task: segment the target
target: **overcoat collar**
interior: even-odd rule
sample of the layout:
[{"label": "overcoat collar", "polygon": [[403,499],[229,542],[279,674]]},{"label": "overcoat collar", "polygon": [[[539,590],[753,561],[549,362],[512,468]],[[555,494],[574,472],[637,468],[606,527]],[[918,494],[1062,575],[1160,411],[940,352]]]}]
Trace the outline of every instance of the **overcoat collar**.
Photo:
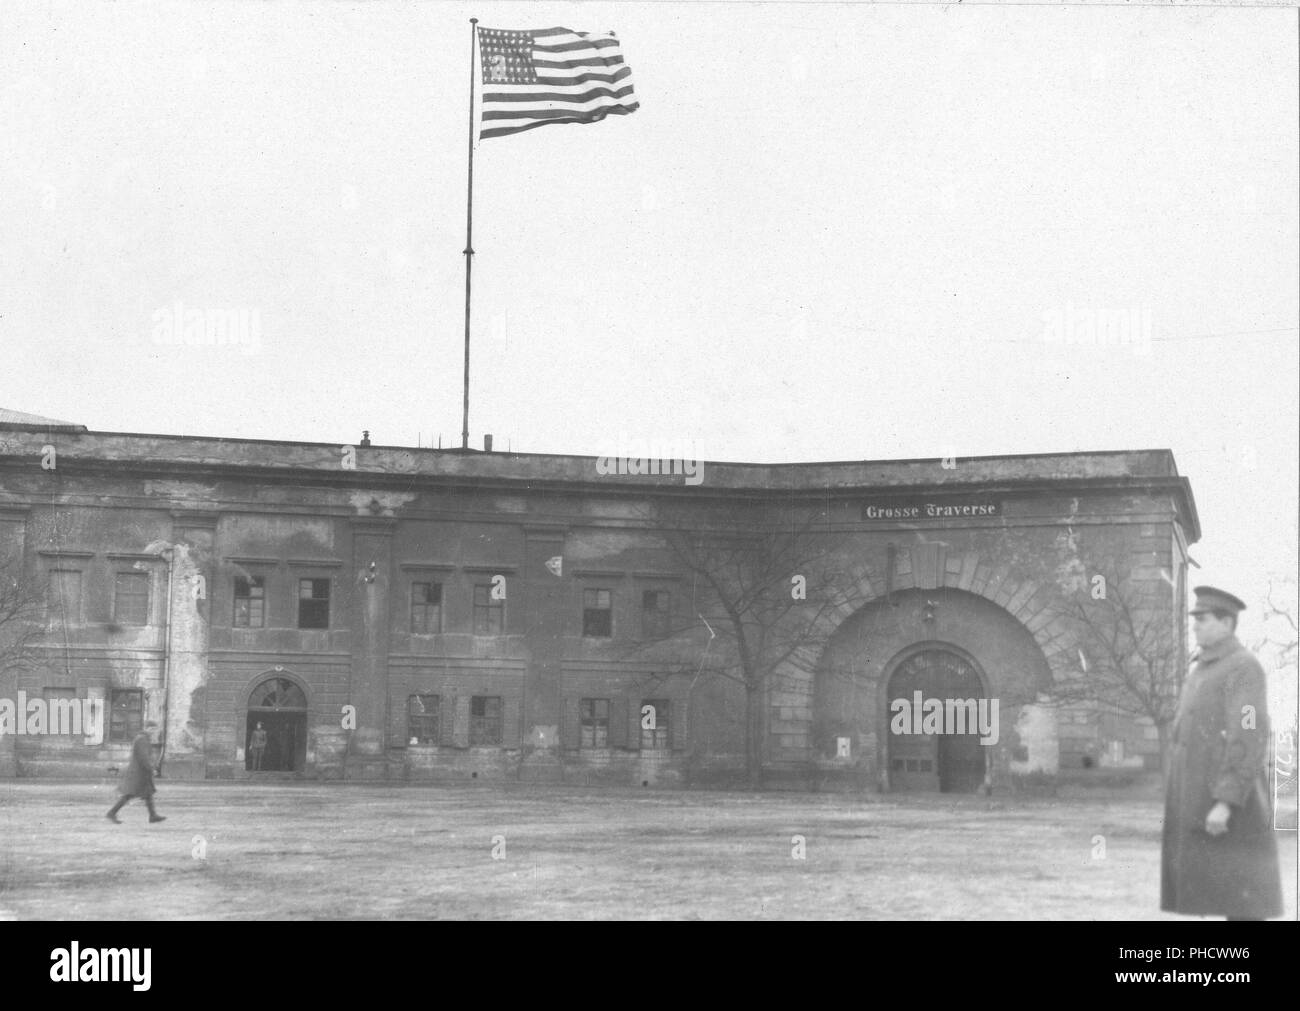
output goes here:
[{"label": "overcoat collar", "polygon": [[1214,645],[1200,648],[1194,659],[1198,663],[1204,663],[1216,661],[1240,649],[1241,645],[1234,633]]}]

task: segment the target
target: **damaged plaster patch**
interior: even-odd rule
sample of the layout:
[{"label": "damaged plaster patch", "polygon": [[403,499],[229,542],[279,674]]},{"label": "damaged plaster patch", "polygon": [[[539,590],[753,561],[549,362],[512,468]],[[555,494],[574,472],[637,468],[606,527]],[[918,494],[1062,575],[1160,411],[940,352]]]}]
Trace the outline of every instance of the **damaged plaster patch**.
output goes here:
[{"label": "damaged plaster patch", "polygon": [[416,499],[417,493],[393,492],[379,492],[359,491],[349,494],[349,503],[358,515],[392,516],[395,512]]},{"label": "damaged plaster patch", "polygon": [[201,703],[207,678],[208,622],[204,617],[210,589],[203,571],[208,554],[203,548],[185,541],[171,542],[161,540],[150,543],[145,551],[160,554],[170,551],[171,595],[167,603],[170,633],[166,672],[166,730],[165,753],[170,758],[201,753],[203,736],[194,729],[202,726],[201,712],[196,711],[196,703]]},{"label": "damaged plaster patch", "polygon": [[1052,708],[1041,704],[1028,704],[1022,708],[1015,726],[1015,732],[1022,746],[1026,749],[1027,757],[1023,760],[1013,760],[1010,764],[1010,770],[1017,775],[1035,772],[1055,774],[1059,771],[1059,742],[1056,713]]}]

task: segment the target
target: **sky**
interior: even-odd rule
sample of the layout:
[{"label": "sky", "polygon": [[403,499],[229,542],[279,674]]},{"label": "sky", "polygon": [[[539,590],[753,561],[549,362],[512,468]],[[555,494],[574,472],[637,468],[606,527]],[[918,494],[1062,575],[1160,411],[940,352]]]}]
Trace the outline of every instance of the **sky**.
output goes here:
[{"label": "sky", "polygon": [[[1259,606],[1271,575],[1295,581],[1300,447],[1300,198],[1296,10],[1267,8],[771,3],[75,3],[9,1],[0,6],[0,406],[118,431],[355,443],[364,429],[380,445],[460,445],[463,358],[465,218],[471,16],[485,27],[617,31],[642,107],[630,116],[485,140],[475,150],[471,446],[491,431],[498,450],[603,455],[636,441],[689,446],[700,459],[790,462],[1168,448],[1193,488],[1203,528],[1192,576],[1246,598],[1243,639],[1259,638]],[[247,344],[198,347],[168,341],[167,323],[180,311],[224,312],[249,323]]]}]

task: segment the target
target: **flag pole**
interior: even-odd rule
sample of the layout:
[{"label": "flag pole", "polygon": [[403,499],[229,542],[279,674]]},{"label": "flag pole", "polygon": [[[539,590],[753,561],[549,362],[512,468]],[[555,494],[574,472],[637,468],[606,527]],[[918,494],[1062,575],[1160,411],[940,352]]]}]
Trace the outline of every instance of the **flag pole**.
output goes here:
[{"label": "flag pole", "polygon": [[475,64],[475,51],[477,47],[477,18],[471,18],[471,46],[468,154],[467,207],[467,236],[464,254],[466,258],[465,305],[464,374],[462,444],[462,449],[468,449],[469,443],[468,415],[469,405],[470,331],[471,291],[471,272],[473,251],[472,244],[472,203],[473,181]]}]

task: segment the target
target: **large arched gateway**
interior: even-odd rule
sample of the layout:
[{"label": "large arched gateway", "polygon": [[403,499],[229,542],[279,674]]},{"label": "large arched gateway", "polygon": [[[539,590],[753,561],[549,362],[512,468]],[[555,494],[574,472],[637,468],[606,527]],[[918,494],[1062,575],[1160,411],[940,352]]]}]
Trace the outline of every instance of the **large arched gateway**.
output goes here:
[{"label": "large arched gateway", "polygon": [[[890,786],[897,790],[937,790],[941,792],[974,792],[985,782],[987,771],[987,748],[980,743],[978,714],[991,704],[985,682],[972,660],[948,645],[910,650],[898,659],[886,684],[890,729],[886,742]],[[941,718],[926,721],[926,705],[938,702],[943,708],[934,713]]]},{"label": "large arched gateway", "polygon": [[[831,635],[811,687],[813,707],[812,740],[817,755],[853,768],[857,783],[875,782],[882,790],[968,792],[1005,782],[1008,775],[1046,761],[1056,746],[1053,719],[1025,722],[1023,716],[1051,683],[1051,669],[1032,632],[1007,609],[974,592],[945,588],[901,591],[871,601],[843,621]],[[925,722],[927,701],[942,702],[942,723]],[[979,733],[981,715],[989,732]],[[907,704],[901,723],[899,701]]]},{"label": "large arched gateway", "polygon": [[[258,682],[249,696],[245,734],[245,767],[247,771],[270,772],[303,772],[306,766],[308,704],[304,689],[293,680],[280,673]],[[266,743],[259,770],[253,770],[251,748],[252,737],[260,723],[266,733]]]}]

